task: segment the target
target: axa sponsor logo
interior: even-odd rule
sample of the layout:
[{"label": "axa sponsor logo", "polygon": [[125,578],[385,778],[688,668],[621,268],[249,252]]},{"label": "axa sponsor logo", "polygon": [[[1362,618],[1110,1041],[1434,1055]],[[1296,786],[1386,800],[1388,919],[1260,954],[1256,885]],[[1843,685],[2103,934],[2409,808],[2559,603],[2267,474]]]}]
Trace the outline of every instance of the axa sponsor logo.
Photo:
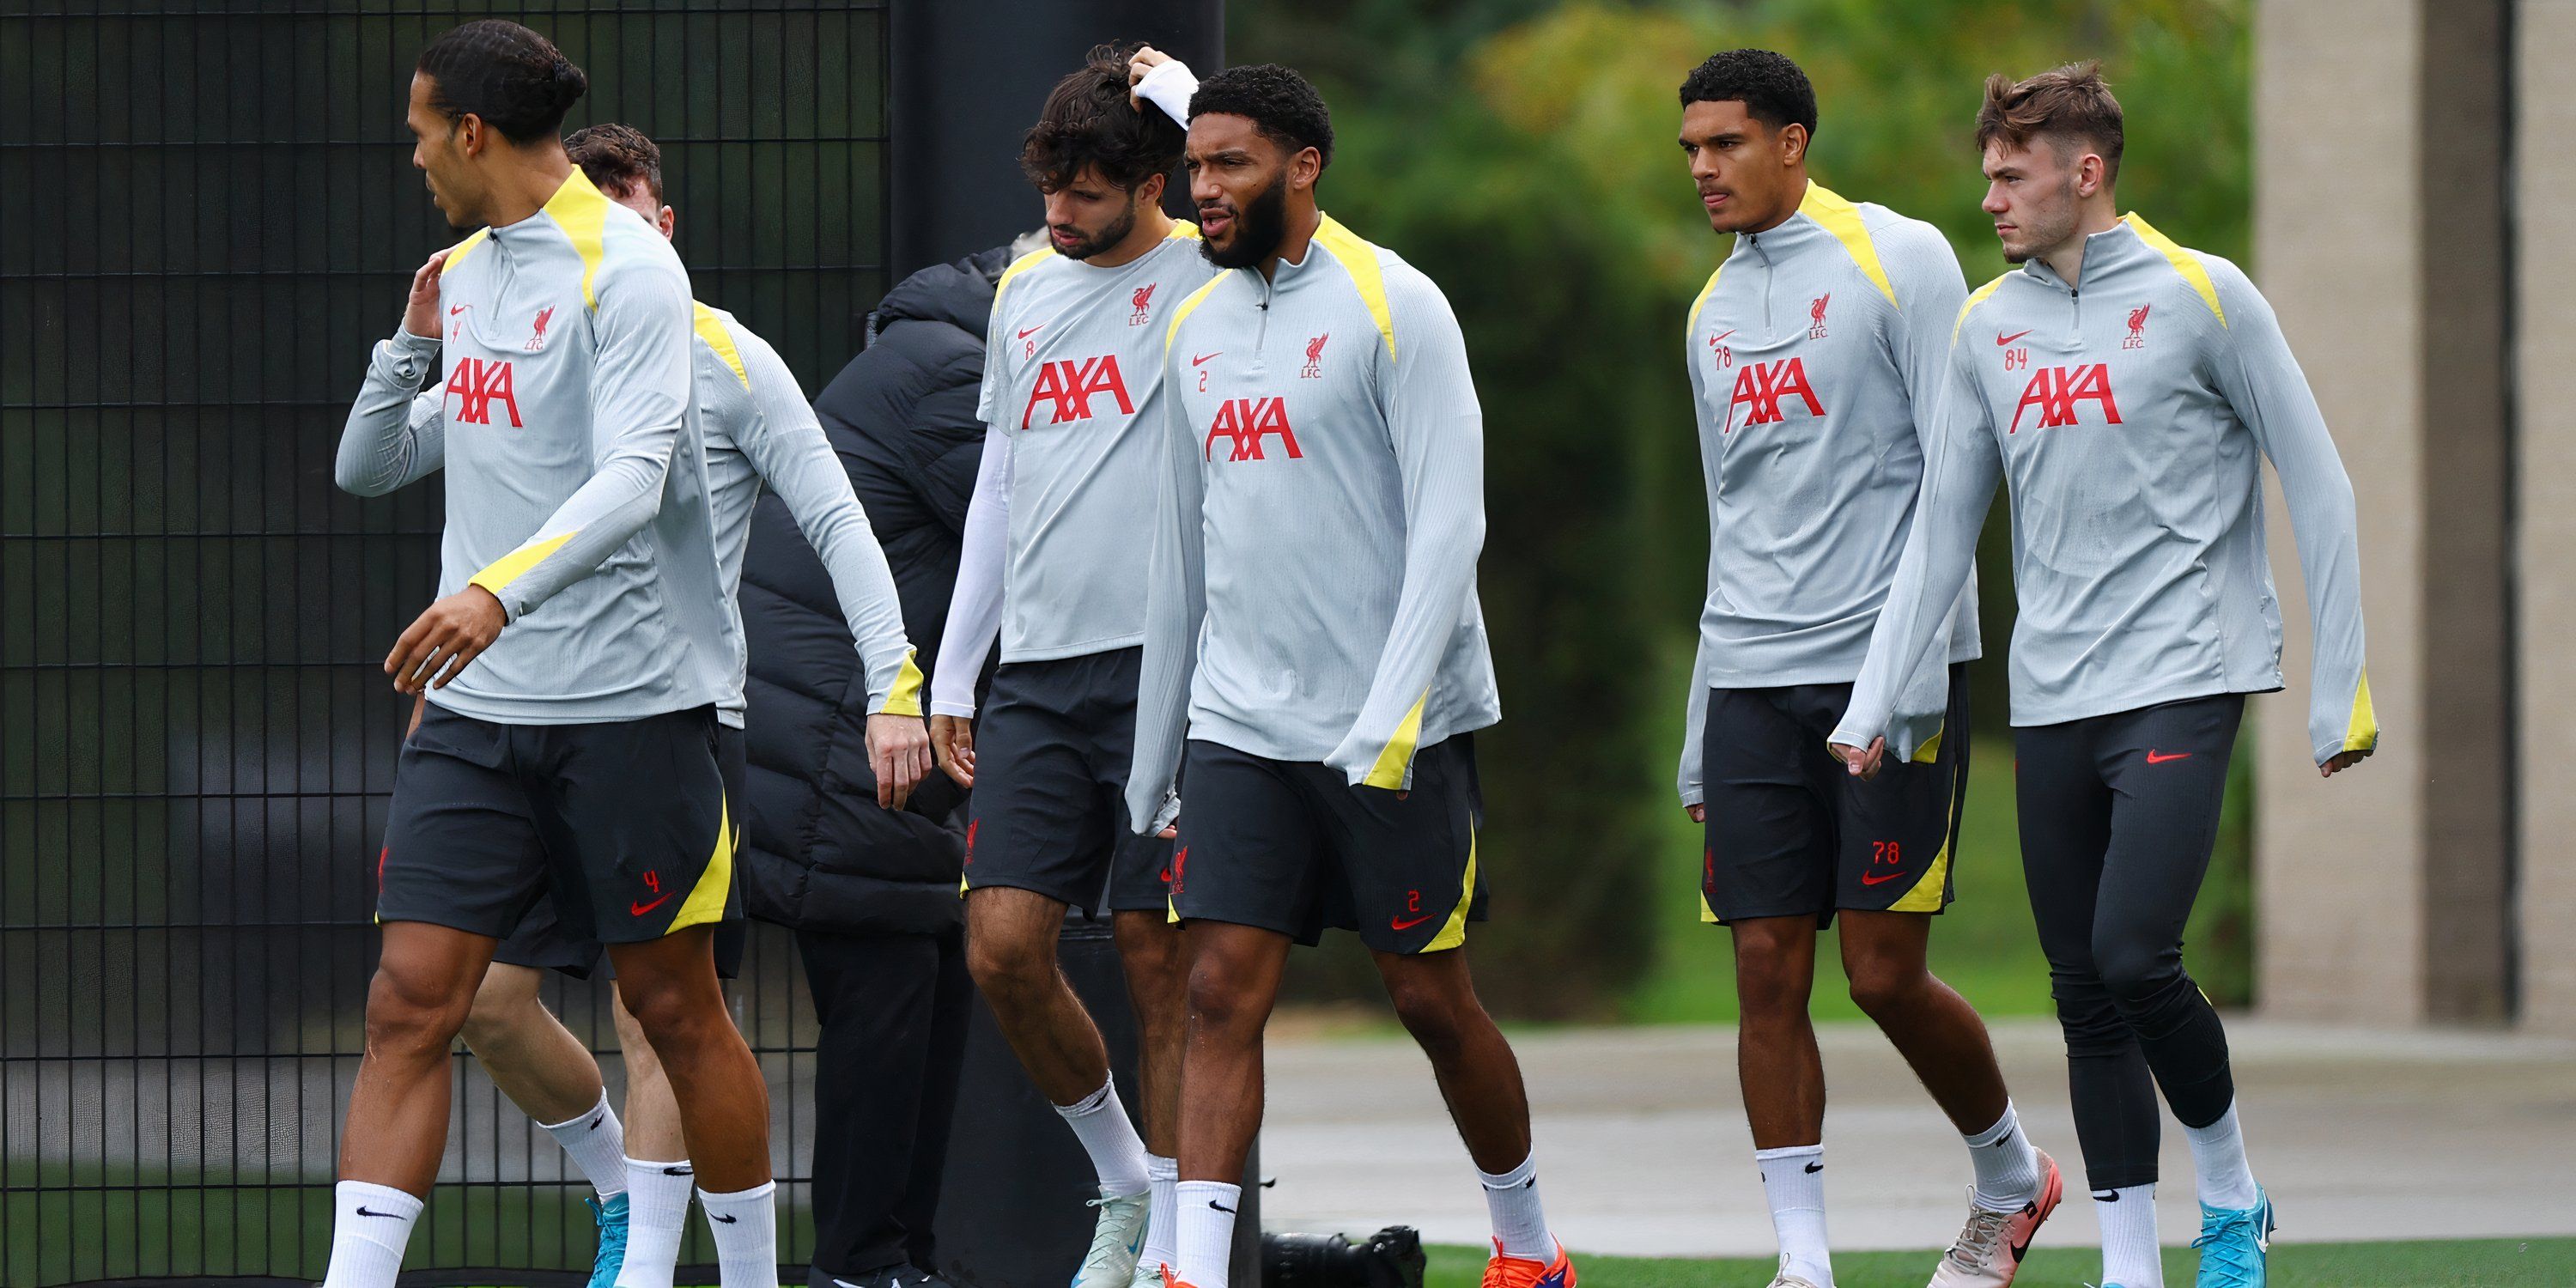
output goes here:
[{"label": "axa sponsor logo", "polygon": [[1094,415],[1094,398],[1105,394],[1112,398],[1120,414],[1132,415],[1135,409],[1114,354],[1088,359],[1057,360],[1043,364],[1024,411],[1022,429],[1030,429],[1041,401],[1049,404],[1048,425],[1089,419]]},{"label": "axa sponsor logo", "polygon": [[1726,433],[1739,424],[1749,427],[1784,420],[1783,400],[1793,396],[1805,406],[1810,417],[1820,417],[1825,414],[1808,378],[1801,357],[1769,362],[1749,362],[1738,369],[1728,411]]},{"label": "axa sponsor logo", "polygon": [[2034,428],[2064,427],[2080,423],[2079,404],[2090,400],[2098,405],[2104,425],[2122,424],[2109,379],[2107,365],[2098,363],[2069,367],[2035,367],[2017,403],[2008,434],[2017,433],[2028,413],[2035,407],[2040,414]]},{"label": "axa sponsor logo", "polygon": [[1225,399],[1220,403],[1206,435],[1203,460],[1214,461],[1215,444],[1221,437],[1229,442],[1228,462],[1267,459],[1263,440],[1276,436],[1289,459],[1301,459],[1303,455],[1289,422],[1283,399],[1275,397]]},{"label": "axa sponsor logo", "polygon": [[449,413],[453,423],[490,425],[493,404],[499,403],[511,428],[524,427],[515,399],[512,363],[506,360],[486,360],[462,355],[452,365],[442,395],[458,400]]}]

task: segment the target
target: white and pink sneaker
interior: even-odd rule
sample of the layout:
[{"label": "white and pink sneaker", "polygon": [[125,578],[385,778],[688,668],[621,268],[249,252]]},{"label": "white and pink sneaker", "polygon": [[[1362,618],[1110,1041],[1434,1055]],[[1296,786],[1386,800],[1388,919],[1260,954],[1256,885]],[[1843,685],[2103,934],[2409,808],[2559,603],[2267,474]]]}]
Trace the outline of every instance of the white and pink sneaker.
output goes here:
[{"label": "white and pink sneaker", "polygon": [[1993,1211],[1974,1207],[1959,1238],[1946,1253],[1930,1281],[1930,1288],[2003,1288],[2012,1283],[2040,1225],[2053,1213],[2062,1198],[2062,1179],[2057,1164],[2041,1150],[2042,1181],[2039,1194],[2015,1212]]}]

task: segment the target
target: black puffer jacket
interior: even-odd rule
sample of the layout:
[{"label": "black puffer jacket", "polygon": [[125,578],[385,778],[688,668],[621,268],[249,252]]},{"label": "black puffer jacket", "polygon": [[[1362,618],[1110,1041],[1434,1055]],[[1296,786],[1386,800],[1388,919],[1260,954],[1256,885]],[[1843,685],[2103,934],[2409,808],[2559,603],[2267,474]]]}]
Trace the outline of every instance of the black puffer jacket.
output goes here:
[{"label": "black puffer jacket", "polygon": [[[957,925],[964,793],[934,768],[903,812],[880,810],[863,740],[867,696],[852,640],[825,569],[782,505],[766,499],[755,509],[740,592],[748,645],[746,849],[740,869],[748,910],[758,918],[801,928],[849,933],[934,933]],[[985,432],[975,413],[987,320],[1007,251],[998,249],[913,274],[886,295],[871,322],[872,339],[815,401],[816,410],[885,551],[898,587],[906,629],[925,673],[934,665],[960,557],[962,534]]]}]

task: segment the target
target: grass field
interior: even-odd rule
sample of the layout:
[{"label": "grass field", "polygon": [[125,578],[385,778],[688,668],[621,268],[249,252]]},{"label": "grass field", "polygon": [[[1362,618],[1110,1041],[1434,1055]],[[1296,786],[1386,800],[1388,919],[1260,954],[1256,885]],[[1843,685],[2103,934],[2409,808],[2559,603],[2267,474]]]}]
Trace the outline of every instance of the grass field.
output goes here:
[{"label": "grass field", "polygon": [[[2576,1283],[2576,1239],[2554,1239],[2275,1245],[2270,1261],[2271,1288],[2565,1288]],[[1586,1257],[1577,1264],[1582,1288],[1762,1288],[1775,1269],[1771,1261]],[[1837,1288],[1921,1288],[1934,1264],[1933,1256],[1911,1253],[1847,1253],[1834,1258]],[[2100,1266],[2095,1253],[2068,1250],[2035,1251],[2016,1282],[2029,1288],[2068,1288],[2091,1283]],[[1431,1248],[1426,1288],[1475,1288],[1487,1253],[1467,1246]],[[2184,1247],[2165,1251],[2165,1282],[2176,1287],[2192,1284],[2197,1255]]]}]

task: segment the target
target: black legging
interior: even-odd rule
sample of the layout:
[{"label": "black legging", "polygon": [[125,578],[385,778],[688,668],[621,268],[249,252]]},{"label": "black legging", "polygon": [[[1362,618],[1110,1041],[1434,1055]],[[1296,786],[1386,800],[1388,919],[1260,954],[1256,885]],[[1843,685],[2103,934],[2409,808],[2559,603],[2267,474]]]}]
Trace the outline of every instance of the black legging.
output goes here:
[{"label": "black legging", "polygon": [[2231,693],[2016,731],[2018,816],[2027,885],[2068,1050],[2070,1091],[2090,1186],[2097,1190],[2148,1184],[2157,1178],[2157,1087],[2185,1126],[2203,1126],[2223,1116],[2235,1096],[2220,1018],[2183,967],[2183,931],[2212,855],[2243,698]]}]

